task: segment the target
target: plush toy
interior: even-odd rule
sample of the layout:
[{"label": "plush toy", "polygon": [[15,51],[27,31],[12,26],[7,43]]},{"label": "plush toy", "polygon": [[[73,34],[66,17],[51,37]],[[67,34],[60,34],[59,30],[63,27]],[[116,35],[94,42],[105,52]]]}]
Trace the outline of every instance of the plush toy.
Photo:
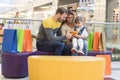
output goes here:
[{"label": "plush toy", "polygon": [[77,35],[79,33],[76,31],[71,31],[70,33],[73,35]]}]

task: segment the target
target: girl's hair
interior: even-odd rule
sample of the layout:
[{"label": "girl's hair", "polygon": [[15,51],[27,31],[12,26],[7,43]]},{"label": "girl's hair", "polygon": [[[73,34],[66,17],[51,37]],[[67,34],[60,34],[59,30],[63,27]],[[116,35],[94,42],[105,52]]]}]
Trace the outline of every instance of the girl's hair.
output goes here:
[{"label": "girl's hair", "polygon": [[85,17],[79,16],[78,15],[75,19],[75,23],[83,22],[84,24],[85,20]]}]

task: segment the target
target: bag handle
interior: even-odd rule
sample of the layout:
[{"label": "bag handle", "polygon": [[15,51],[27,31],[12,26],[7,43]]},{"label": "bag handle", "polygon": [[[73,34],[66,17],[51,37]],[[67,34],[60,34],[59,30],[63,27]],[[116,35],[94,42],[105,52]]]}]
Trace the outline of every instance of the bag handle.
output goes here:
[{"label": "bag handle", "polygon": [[27,22],[26,24],[26,26],[25,30],[29,30],[29,26]]}]

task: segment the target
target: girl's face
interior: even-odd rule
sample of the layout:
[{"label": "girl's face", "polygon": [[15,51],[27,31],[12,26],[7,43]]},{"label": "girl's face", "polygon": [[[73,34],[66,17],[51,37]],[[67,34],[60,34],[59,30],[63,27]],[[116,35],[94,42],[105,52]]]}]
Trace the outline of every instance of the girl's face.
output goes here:
[{"label": "girl's face", "polygon": [[78,27],[79,28],[83,26],[83,23],[81,22],[77,22],[75,23],[76,27]]}]

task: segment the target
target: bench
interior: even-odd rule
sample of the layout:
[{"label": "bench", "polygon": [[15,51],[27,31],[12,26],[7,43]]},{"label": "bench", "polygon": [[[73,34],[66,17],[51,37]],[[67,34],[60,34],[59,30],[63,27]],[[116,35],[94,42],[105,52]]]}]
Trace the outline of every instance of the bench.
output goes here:
[{"label": "bench", "polygon": [[105,61],[105,59],[103,58],[83,56],[31,56],[29,57],[28,58],[28,69],[29,79],[32,80],[103,80],[104,78]]}]

